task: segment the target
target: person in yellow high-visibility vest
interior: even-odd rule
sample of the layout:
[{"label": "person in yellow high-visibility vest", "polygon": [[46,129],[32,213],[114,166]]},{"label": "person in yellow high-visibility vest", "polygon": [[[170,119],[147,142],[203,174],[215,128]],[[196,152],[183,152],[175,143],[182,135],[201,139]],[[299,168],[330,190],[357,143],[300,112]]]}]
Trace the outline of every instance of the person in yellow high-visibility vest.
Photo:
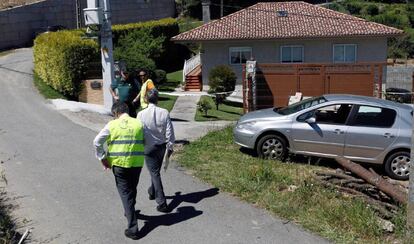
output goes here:
[{"label": "person in yellow high-visibility vest", "polygon": [[152,80],[148,78],[148,75],[146,71],[145,70],[142,70],[139,72],[139,76],[141,80],[142,84],[141,89],[139,94],[134,100],[135,104],[140,98],[140,103],[141,109],[144,109],[148,107],[148,103],[145,98],[149,90],[151,90],[155,88],[155,86]]},{"label": "person in yellow high-visibility vest", "polygon": [[[96,156],[101,162],[105,170],[112,169],[115,179],[116,184],[124,209],[126,218],[128,222],[128,226],[124,233],[126,237],[130,238],[135,240],[139,238],[137,219],[135,212],[135,207],[137,191],[137,187],[140,175],[144,162],[144,136],[143,125],[139,119],[131,118],[128,114],[129,110],[127,104],[120,102],[113,103],[112,109],[115,119],[107,124],[94,139],[94,144],[96,152]],[[106,153],[103,147],[106,141],[108,149]]]}]

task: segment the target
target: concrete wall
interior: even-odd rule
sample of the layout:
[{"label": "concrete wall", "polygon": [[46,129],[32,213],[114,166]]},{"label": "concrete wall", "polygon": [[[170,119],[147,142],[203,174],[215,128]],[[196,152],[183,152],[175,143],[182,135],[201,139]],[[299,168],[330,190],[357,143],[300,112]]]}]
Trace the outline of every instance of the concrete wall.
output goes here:
[{"label": "concrete wall", "polygon": [[413,86],[414,72],[414,66],[388,66],[387,68],[386,81],[386,88],[402,88],[407,90],[412,91]]},{"label": "concrete wall", "polygon": [[[36,34],[46,30],[47,26],[61,25],[71,29],[76,27],[77,20],[76,17],[76,0],[46,0],[35,3],[10,9],[0,10],[0,50],[30,45]],[[158,19],[175,16],[175,5],[174,0],[158,0],[154,1],[136,0],[111,0],[112,16],[112,20],[113,24],[119,24]],[[86,0],[81,0],[81,9],[86,8]],[[81,18],[83,23],[83,12]]]},{"label": "concrete wall", "polygon": [[300,45],[304,46],[304,63],[333,63],[333,44],[357,44],[357,62],[386,62],[387,54],[387,42],[386,38],[360,38],[358,39],[325,39],[303,40],[285,40],[263,41],[238,41],[216,42],[204,42],[202,45],[202,53],[201,57],[202,63],[202,67],[203,85],[208,84],[208,74],[210,69],[218,65],[226,64],[232,67],[238,77],[238,84],[241,84],[242,69],[242,65],[230,65],[229,57],[229,47],[251,47],[253,56],[258,63],[280,63],[280,46],[285,45]]}]

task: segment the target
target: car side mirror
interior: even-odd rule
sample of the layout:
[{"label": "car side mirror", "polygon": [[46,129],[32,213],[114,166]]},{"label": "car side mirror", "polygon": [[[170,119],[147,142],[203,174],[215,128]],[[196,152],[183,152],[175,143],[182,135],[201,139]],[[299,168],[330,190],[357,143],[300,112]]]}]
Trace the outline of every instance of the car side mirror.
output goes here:
[{"label": "car side mirror", "polygon": [[316,118],[315,117],[311,117],[305,120],[305,122],[309,123],[307,124],[312,124],[316,123]]}]

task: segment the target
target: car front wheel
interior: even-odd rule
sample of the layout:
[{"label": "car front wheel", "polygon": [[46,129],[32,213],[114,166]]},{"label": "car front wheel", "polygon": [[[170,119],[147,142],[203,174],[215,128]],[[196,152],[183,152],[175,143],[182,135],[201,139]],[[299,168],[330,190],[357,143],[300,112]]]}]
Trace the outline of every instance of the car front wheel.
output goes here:
[{"label": "car front wheel", "polygon": [[394,179],[399,180],[408,180],[409,178],[410,164],[410,153],[405,151],[401,151],[393,154],[389,157],[388,158],[385,163],[385,171],[387,175]]},{"label": "car front wheel", "polygon": [[262,158],[276,160],[283,160],[285,157],[287,153],[287,149],[286,142],[283,138],[277,135],[267,135],[265,136],[264,136],[258,141],[257,146],[257,153],[261,159]]}]

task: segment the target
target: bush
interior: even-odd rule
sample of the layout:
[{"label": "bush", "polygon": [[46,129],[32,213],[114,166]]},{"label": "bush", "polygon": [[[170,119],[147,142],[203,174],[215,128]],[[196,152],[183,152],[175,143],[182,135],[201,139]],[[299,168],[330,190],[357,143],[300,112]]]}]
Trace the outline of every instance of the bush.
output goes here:
[{"label": "bush", "polygon": [[[34,43],[34,61],[35,65],[34,70],[45,83],[62,94],[71,98],[77,98],[81,88],[81,80],[85,78],[85,74],[91,62],[99,62],[100,58],[99,48],[99,44],[92,40],[83,39],[80,37],[84,34],[84,30],[68,30],[41,34],[36,39]],[[126,60],[128,69],[141,68],[148,69],[150,73],[157,67],[167,70],[172,70],[182,67],[183,60],[189,57],[189,50],[182,45],[178,45],[169,41],[171,37],[179,33],[179,29],[177,21],[171,18],[161,20],[113,26],[114,58],[120,60]]]},{"label": "bush", "polygon": [[203,96],[197,104],[197,108],[199,111],[204,113],[206,117],[208,114],[208,110],[212,109],[212,106],[210,102],[209,98],[204,97]]},{"label": "bush", "polygon": [[363,13],[366,15],[370,16],[374,16],[379,14],[379,9],[377,5],[373,4],[369,4],[363,9]]},{"label": "bush", "polygon": [[[180,33],[177,20],[170,18],[160,20],[126,24],[124,25],[113,25],[113,35],[114,49],[116,50],[123,45],[123,40],[130,40],[129,43],[135,46],[139,46],[139,44],[133,44],[134,36],[139,38],[134,41],[139,43],[141,39],[137,35],[137,33],[145,33],[146,37],[157,39],[162,37],[161,47],[158,53],[152,54],[150,58],[152,62],[146,60],[142,57],[137,57],[138,63],[143,63],[145,67],[133,67],[134,63],[126,65],[131,69],[138,68],[146,68],[150,71],[154,71],[155,67],[160,68],[169,72],[175,71],[182,68],[184,60],[190,58],[190,52],[188,48],[183,45],[174,43],[170,41],[172,37]],[[130,56],[140,56],[129,52],[134,52],[133,48],[124,48],[118,55],[123,57]]]},{"label": "bush", "polygon": [[234,72],[229,66],[225,65],[220,65],[215,67],[210,71],[209,75],[209,79],[210,93],[227,92],[234,91],[237,78],[236,74]]},{"label": "bush", "polygon": [[349,13],[353,15],[357,15],[360,14],[362,8],[362,4],[358,2],[356,2],[350,1],[352,2],[347,2],[345,6],[346,6],[346,8],[349,12]]},{"label": "bush", "polygon": [[167,75],[166,71],[160,69],[156,69],[154,72],[154,79],[156,83],[156,84],[160,84],[164,83],[167,79]]},{"label": "bush", "polygon": [[81,80],[85,78],[85,74],[90,63],[99,59],[99,47],[95,41],[82,39],[82,31],[61,31],[57,32],[51,32],[42,34],[37,37],[34,42],[34,70],[45,83],[66,96],[73,98],[77,97],[81,88]]},{"label": "bush", "polygon": [[114,50],[114,60],[120,60],[125,61],[127,69],[131,72],[137,69],[145,69],[149,71],[155,70],[156,66],[154,59],[160,56],[163,51],[163,43],[165,39],[163,36],[155,37],[148,32],[147,30],[143,29],[136,29],[138,30],[133,30],[129,33],[123,36],[118,39],[118,43]]},{"label": "bush", "polygon": [[225,98],[229,95],[229,92],[234,91],[237,77],[233,70],[229,66],[223,65],[219,65],[212,69],[209,74],[209,82],[210,90],[207,92],[215,94],[215,99],[216,109],[219,110],[219,105],[224,102]]}]

